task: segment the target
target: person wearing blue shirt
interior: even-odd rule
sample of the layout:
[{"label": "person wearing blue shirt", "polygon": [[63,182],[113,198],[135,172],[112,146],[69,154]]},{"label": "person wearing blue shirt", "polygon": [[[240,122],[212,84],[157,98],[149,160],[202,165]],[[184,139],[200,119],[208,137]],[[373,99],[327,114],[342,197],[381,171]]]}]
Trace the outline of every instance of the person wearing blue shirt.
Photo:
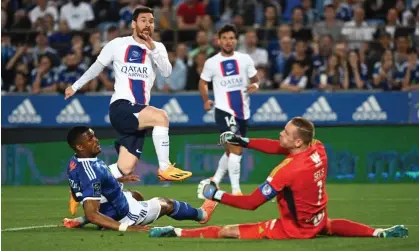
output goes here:
[{"label": "person wearing blue shirt", "polygon": [[57,76],[55,68],[53,68],[53,63],[51,57],[48,55],[41,55],[38,67],[32,70],[31,74],[32,78],[32,91],[37,94],[41,92],[56,92],[57,88]]},{"label": "person wearing blue shirt", "polygon": [[408,61],[403,64],[399,70],[397,80],[402,86],[403,90],[408,91],[419,90],[419,65],[418,56],[416,53],[415,49],[410,49],[408,52]]},{"label": "person wearing blue shirt", "polygon": [[[86,70],[80,63],[80,61],[77,57],[77,56],[74,52],[70,51],[67,55],[65,64],[60,70],[59,69],[57,83],[58,81],[58,88],[63,91],[69,86],[73,84],[75,82],[83,75]],[[87,88],[80,89],[82,90],[82,91],[89,88],[91,86],[86,86]]]},{"label": "person wearing blue shirt", "polygon": [[386,50],[383,54],[380,61],[375,63],[373,71],[373,83],[372,87],[375,89],[379,89],[387,91],[392,90],[394,85],[394,79],[396,75],[393,59],[393,55],[391,50]]},{"label": "person wearing blue shirt", "polygon": [[367,66],[363,63],[360,62],[360,60],[359,55],[357,51],[351,51],[349,52],[348,61],[348,70],[349,84],[348,89],[370,89],[371,87],[368,81],[368,70]]},{"label": "person wearing blue shirt", "polygon": [[[121,188],[120,184],[111,172],[110,168],[101,160],[97,157],[101,151],[101,147],[98,139],[91,128],[84,126],[76,126],[69,130],[67,137],[67,141],[69,145],[75,152],[69,161],[67,173],[70,188],[73,199],[80,203],[82,201],[86,220],[91,223],[103,228],[122,231],[129,231],[134,232],[147,230],[144,226],[148,225],[164,215],[166,215],[176,220],[193,220],[201,223],[205,223],[210,219],[212,212],[215,208],[216,204],[210,208],[205,204],[200,208],[194,208],[185,202],[164,198],[157,197],[146,201],[138,201],[129,193],[124,193]],[[100,204],[101,200],[108,203]]]}]

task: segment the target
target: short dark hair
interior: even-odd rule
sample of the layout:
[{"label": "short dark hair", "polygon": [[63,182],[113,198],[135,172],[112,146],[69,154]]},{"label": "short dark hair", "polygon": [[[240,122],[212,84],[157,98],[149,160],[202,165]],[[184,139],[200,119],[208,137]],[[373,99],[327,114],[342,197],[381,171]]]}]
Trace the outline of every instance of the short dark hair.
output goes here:
[{"label": "short dark hair", "polygon": [[409,55],[412,54],[416,54],[416,52],[415,48],[411,47],[407,50],[407,54]]},{"label": "short dark hair", "polygon": [[237,30],[235,26],[231,24],[226,24],[220,28],[218,32],[218,38],[221,38],[222,34],[229,32],[233,32],[236,38],[237,38]]},{"label": "short dark hair", "polygon": [[139,15],[143,13],[149,13],[153,14],[153,9],[150,8],[145,6],[141,6],[141,7],[136,8],[133,13],[132,19],[133,21],[137,21]]},{"label": "short dark hair", "polygon": [[294,117],[291,121],[292,124],[298,128],[298,136],[302,139],[305,144],[309,144],[313,139],[314,135],[314,124],[310,121],[302,117]]},{"label": "short dark hair", "polygon": [[70,147],[75,150],[76,150],[76,145],[80,143],[80,137],[85,133],[90,130],[90,128],[86,126],[76,126],[72,128],[71,128],[67,135],[67,142]]}]

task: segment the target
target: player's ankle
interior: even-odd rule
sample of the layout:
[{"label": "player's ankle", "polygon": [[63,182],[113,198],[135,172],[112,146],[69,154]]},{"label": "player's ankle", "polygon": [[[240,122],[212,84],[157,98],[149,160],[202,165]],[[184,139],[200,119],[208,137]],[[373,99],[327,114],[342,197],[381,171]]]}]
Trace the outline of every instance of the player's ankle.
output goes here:
[{"label": "player's ankle", "polygon": [[182,229],[180,228],[174,228],[174,233],[175,231],[176,236],[181,237],[182,231]]},{"label": "player's ankle", "polygon": [[198,208],[197,210],[198,212],[196,221],[201,221],[205,220],[208,216],[207,212],[202,208]]}]

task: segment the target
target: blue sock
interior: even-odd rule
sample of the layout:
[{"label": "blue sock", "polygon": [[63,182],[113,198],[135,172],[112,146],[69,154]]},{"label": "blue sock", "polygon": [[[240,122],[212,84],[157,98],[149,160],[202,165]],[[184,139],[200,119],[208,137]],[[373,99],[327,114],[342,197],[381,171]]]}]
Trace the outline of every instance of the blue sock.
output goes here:
[{"label": "blue sock", "polygon": [[174,205],[174,209],[172,213],[168,216],[176,220],[194,220],[199,221],[203,219],[203,213],[201,209],[197,209],[192,207],[192,206],[185,202],[181,201],[173,200]]}]

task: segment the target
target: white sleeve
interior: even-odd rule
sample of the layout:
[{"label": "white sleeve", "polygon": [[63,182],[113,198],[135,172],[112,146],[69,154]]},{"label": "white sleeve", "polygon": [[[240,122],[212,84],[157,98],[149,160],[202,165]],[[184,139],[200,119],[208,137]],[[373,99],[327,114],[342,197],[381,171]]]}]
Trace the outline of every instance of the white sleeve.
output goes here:
[{"label": "white sleeve", "polygon": [[91,5],[86,3],[86,17],[85,15],[86,21],[90,21],[94,20],[95,16],[94,18],[94,13]]},{"label": "white sleeve", "polygon": [[151,56],[153,60],[157,66],[159,70],[161,75],[165,77],[169,77],[172,71],[172,66],[169,60],[168,55],[168,54],[164,45],[160,43],[155,42],[155,46],[154,50],[151,51]]},{"label": "white sleeve", "polygon": [[290,81],[290,76],[288,76],[283,82],[284,85],[289,85]]},{"label": "white sleeve", "polygon": [[89,69],[72,85],[72,89],[75,91],[79,90],[81,88],[87,83],[91,80],[99,75],[103,70],[105,66],[98,60],[96,62],[91,65]]},{"label": "white sleeve", "polygon": [[102,49],[100,53],[97,58],[97,62],[98,60],[102,65],[107,66],[113,61],[113,57],[114,47],[115,41],[119,38],[115,38],[117,39],[112,40],[105,45]]},{"label": "white sleeve", "polygon": [[308,78],[305,76],[303,76],[300,80],[298,84],[298,87],[302,89],[306,89],[304,88],[306,87]]},{"label": "white sleeve", "polygon": [[254,77],[257,73],[257,71],[255,67],[253,59],[248,55],[246,55],[247,59],[249,63],[247,69],[246,68],[247,77],[250,78]]},{"label": "white sleeve", "polygon": [[202,72],[200,76],[201,79],[207,82],[211,82],[212,80],[213,74],[212,76],[210,64],[210,60],[206,60],[206,61],[203,68]]}]

